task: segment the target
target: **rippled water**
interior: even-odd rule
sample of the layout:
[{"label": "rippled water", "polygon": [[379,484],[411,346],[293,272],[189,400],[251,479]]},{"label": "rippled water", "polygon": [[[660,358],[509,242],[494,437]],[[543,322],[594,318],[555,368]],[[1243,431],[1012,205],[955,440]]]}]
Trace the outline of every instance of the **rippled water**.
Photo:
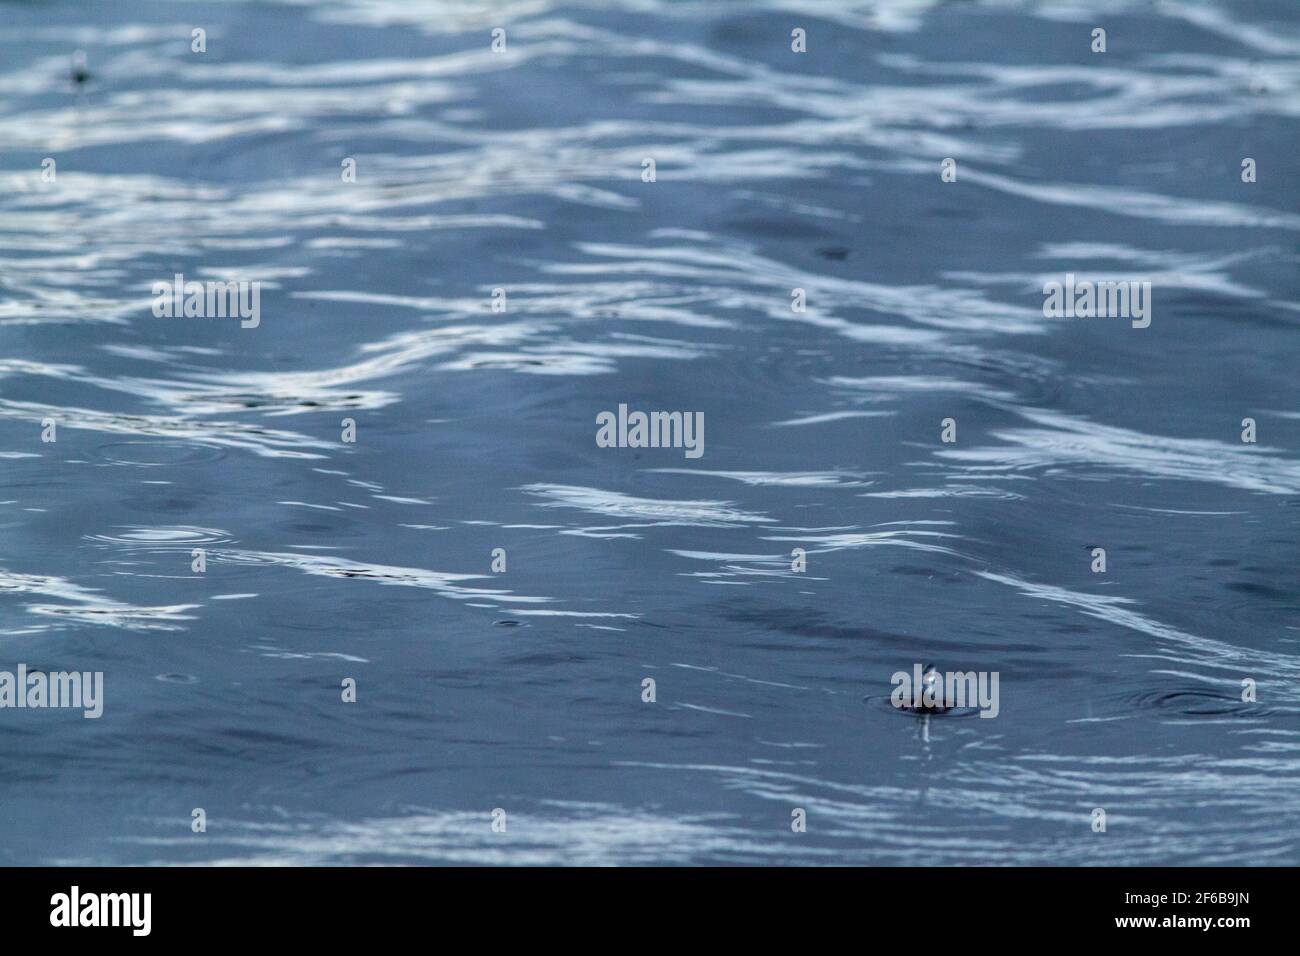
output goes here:
[{"label": "rippled water", "polygon": [[[0,666],[105,672],[105,713],[0,710],[0,860],[8,863],[283,862],[1070,864],[1300,863],[1300,416],[1296,378],[1300,17],[1293,2],[667,2],[663,0],[167,4],[125,0],[111,4],[0,2]],[[882,706],[893,673],[920,661],[1002,675],[997,719],[918,718]],[[1043,318],[1043,284],[1064,275],[1151,281],[1153,322]],[[174,276],[261,282],[261,322],[153,317],[151,286]],[[704,412],[706,452],[596,447],[596,414],[618,407]],[[1107,53],[1089,51],[1092,27],[1107,29]],[[1241,442],[1242,418],[1257,420],[1258,443]],[[1241,182],[1242,158],[1257,160],[1258,182]],[[194,807],[207,811],[208,833],[190,832]],[[791,832],[791,809],[807,810],[807,833]],[[808,53],[791,52],[793,28],[807,30]]]}]

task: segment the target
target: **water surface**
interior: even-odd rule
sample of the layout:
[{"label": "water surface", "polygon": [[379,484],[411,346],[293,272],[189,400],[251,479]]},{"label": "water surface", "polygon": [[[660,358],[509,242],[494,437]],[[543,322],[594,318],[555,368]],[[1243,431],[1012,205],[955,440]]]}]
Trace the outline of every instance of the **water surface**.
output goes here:
[{"label": "water surface", "polygon": [[[0,2],[0,666],[105,672],[105,713],[0,710],[0,862],[13,863],[533,863],[1300,864],[1300,417],[1296,379],[1300,22],[1294,3],[819,2],[374,2],[182,3]],[[871,703],[916,661],[1001,674],[999,717],[922,721]],[[1066,274],[1153,282],[1153,322],[1043,318],[1042,286]],[[261,324],[152,316],[151,284],[174,276],[261,282]],[[704,412],[706,450],[597,448],[596,414],[618,407]],[[1090,52],[1092,27],[1107,29],[1107,53]],[[808,53],[791,52],[793,28],[807,30]],[[1241,182],[1242,158],[1256,159],[1258,182]],[[79,48],[90,76],[69,78]]]}]

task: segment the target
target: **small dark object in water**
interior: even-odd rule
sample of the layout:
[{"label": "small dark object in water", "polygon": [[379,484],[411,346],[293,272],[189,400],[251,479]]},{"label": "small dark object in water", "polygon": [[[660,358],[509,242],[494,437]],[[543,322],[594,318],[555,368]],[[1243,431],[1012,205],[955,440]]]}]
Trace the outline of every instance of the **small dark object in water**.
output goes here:
[{"label": "small dark object in water", "polygon": [[834,247],[821,247],[816,250],[818,254],[827,259],[835,261],[843,261],[847,257],[849,249],[843,247],[836,246]]},{"label": "small dark object in water", "polygon": [[90,77],[86,55],[83,51],[79,50],[74,53],[72,66],[70,72],[70,77],[74,84],[79,87],[84,85]]},{"label": "small dark object in water", "polygon": [[[933,664],[926,664],[923,668],[921,680],[920,706],[913,704],[906,705],[900,709],[922,714],[943,714],[952,709],[944,704],[944,692],[943,677]],[[931,702],[927,702],[927,696]]]}]

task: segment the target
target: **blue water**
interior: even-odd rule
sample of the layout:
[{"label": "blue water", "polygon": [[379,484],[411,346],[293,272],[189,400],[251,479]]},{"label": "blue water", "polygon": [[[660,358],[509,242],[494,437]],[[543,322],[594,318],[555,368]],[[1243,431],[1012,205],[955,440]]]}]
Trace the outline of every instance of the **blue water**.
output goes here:
[{"label": "blue water", "polygon": [[[0,709],[0,863],[487,863],[1300,864],[1300,390],[1298,386],[1300,14],[1293,0],[1266,2],[577,2],[158,3],[0,2],[0,667],[104,672],[104,712]],[[920,717],[880,705],[894,673],[920,662],[1001,675],[997,718]],[[1152,323],[1043,316],[1043,285],[1066,274],[1152,282]],[[174,276],[261,282],[261,322],[153,316],[151,286]],[[705,449],[597,447],[596,415],[616,408],[703,412]]]}]

